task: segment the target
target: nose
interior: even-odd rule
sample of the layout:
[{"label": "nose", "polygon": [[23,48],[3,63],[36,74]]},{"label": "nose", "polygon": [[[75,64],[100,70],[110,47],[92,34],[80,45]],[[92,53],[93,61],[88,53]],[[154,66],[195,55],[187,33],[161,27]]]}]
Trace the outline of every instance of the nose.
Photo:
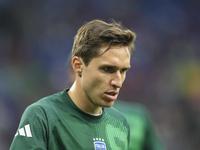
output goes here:
[{"label": "nose", "polygon": [[113,73],[113,77],[111,81],[111,85],[117,88],[121,88],[122,87],[123,79],[122,75],[119,70],[118,73],[117,71],[114,75]]}]

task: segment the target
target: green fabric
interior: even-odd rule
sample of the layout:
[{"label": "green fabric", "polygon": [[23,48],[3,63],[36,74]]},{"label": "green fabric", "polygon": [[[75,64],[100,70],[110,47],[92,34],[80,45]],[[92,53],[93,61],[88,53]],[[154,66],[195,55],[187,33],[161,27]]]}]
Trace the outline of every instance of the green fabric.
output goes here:
[{"label": "green fabric", "polygon": [[130,126],[130,137],[129,150],[163,150],[165,149],[162,144],[159,138],[158,137],[153,125],[151,118],[146,108],[143,106],[139,104],[127,102],[124,102],[120,100],[117,100],[114,105],[114,107],[120,111],[126,117],[128,122]]},{"label": "green fabric", "polygon": [[[16,135],[13,140],[10,150],[76,150],[95,150],[95,146],[101,146],[105,144],[107,150],[124,150],[128,149],[128,145],[130,129],[125,117],[118,111],[113,108],[105,108],[100,116],[93,116],[86,113],[79,109],[73,102],[65,89],[65,91],[57,93],[53,95],[46,97],[31,105],[26,109],[22,116],[18,130]],[[25,126],[30,125],[31,138],[26,130]],[[101,150],[105,150],[105,148],[101,148]],[[23,130],[25,134],[21,131]]]}]

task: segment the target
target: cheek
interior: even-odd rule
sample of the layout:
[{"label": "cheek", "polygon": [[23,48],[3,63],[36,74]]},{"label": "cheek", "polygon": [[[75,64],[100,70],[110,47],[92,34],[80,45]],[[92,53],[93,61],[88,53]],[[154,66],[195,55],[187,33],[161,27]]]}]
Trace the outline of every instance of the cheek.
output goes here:
[{"label": "cheek", "polygon": [[103,78],[98,77],[94,78],[91,82],[91,86],[92,84],[93,88],[101,89],[104,88],[105,84],[105,79]]},{"label": "cheek", "polygon": [[101,84],[101,80],[96,76],[94,75],[96,74],[90,73],[92,74],[87,74],[86,76],[86,73],[83,77],[82,75],[82,87],[85,89],[87,89],[87,91],[92,91],[96,88]]},{"label": "cheek", "polygon": [[109,84],[109,78],[110,80],[109,76],[103,74],[97,70],[85,70],[87,71],[83,72],[82,79],[82,87],[86,90],[88,91],[86,92],[92,92],[90,91],[97,93],[99,90],[99,92],[106,89],[108,84]]},{"label": "cheek", "polygon": [[98,95],[106,90],[107,86],[105,78],[95,77],[91,78],[88,78],[87,82],[83,83],[85,84],[85,87],[87,91],[88,92],[92,94],[94,94]]}]

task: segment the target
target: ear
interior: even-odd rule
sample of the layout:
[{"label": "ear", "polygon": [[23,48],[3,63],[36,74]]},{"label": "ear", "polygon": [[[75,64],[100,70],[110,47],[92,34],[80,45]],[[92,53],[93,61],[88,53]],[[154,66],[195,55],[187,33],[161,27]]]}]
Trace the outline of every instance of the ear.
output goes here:
[{"label": "ear", "polygon": [[72,66],[74,71],[81,77],[82,73],[82,69],[83,63],[82,59],[79,57],[75,56],[72,60]]}]

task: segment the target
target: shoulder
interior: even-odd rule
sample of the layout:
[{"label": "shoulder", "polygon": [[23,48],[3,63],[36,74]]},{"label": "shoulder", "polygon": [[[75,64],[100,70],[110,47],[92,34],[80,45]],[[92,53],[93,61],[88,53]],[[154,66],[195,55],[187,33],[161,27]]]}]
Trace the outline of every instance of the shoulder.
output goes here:
[{"label": "shoulder", "polygon": [[26,108],[22,116],[22,120],[24,118],[28,119],[29,118],[41,118],[46,119],[44,118],[50,117],[51,119],[51,115],[56,114],[54,113],[58,113],[58,111],[60,108],[60,106],[63,106],[62,100],[59,95],[59,93],[58,93],[48,96],[45,97],[30,105]]},{"label": "shoulder", "polygon": [[126,119],[125,117],[120,111],[113,107],[109,107],[111,108],[104,108],[105,112],[114,118],[117,118],[115,119],[119,120],[123,122],[127,120]]},{"label": "shoulder", "polygon": [[138,103],[128,102],[121,101],[119,100],[114,107],[120,111],[125,116],[129,123],[130,124],[138,124],[141,128],[142,126],[147,127],[147,125],[153,124],[152,123],[152,117],[150,111],[143,105]]},{"label": "shoulder", "polygon": [[30,105],[26,108],[26,111],[32,110],[31,111],[33,110],[37,110],[46,109],[50,107],[56,103],[57,99],[59,99],[58,93],[55,94],[51,95],[50,95],[43,98]]}]

